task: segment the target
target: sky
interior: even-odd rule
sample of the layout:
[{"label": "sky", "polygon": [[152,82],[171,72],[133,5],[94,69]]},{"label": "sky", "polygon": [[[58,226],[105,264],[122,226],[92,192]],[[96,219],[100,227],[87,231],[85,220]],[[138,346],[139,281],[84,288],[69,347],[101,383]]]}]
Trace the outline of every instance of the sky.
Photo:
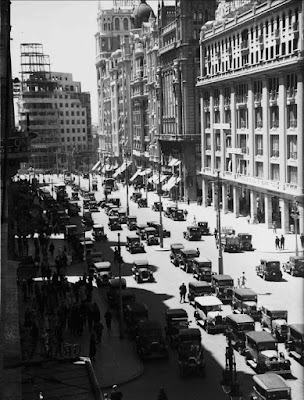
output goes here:
[{"label": "sky", "polygon": [[[97,32],[97,22],[98,0],[30,0],[11,0],[11,7],[11,49],[13,78],[20,77],[20,43],[42,43],[45,55],[50,55],[51,71],[73,73],[73,80],[81,82],[82,90],[91,92],[92,124],[97,123],[97,90],[95,60],[95,40],[94,36]],[[108,9],[112,8],[113,1],[101,0],[103,8]],[[147,0],[153,9],[157,11],[157,0]]]}]

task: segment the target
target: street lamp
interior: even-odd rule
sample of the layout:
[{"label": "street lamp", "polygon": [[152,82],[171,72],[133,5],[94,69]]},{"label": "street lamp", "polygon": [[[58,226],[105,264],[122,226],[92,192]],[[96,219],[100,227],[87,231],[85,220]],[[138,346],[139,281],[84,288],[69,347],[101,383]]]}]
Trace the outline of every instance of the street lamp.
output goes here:
[{"label": "street lamp", "polygon": [[295,253],[297,257],[298,255],[298,242],[297,238],[298,232],[297,221],[299,218],[298,202],[296,199],[296,197],[294,197],[294,201],[292,205],[292,211],[291,215],[294,220],[294,224],[295,240]]},{"label": "street lamp", "polygon": [[127,156],[128,158],[128,153],[129,152],[125,151],[125,162],[126,170],[125,168],[126,174],[125,172],[126,178],[126,211],[128,217],[129,215],[129,182],[128,165],[128,161]]},{"label": "street lamp", "polygon": [[84,205],[83,208],[83,214],[82,223],[83,227],[84,241],[84,247],[83,260],[85,264],[86,261],[86,241],[85,232],[86,232],[85,225],[85,220],[84,216],[85,218]]},{"label": "street lamp", "polygon": [[159,188],[158,193],[159,191],[159,220],[160,226],[159,233],[160,243],[160,247],[163,248],[163,231],[162,214],[162,206],[161,189],[161,159],[159,162],[159,182],[158,181]]},{"label": "street lamp", "polygon": [[118,257],[119,277],[119,325],[120,339],[123,339],[124,337],[123,326],[123,311],[122,298],[122,294],[121,269],[122,263],[121,250],[120,237],[120,233],[118,233]]}]

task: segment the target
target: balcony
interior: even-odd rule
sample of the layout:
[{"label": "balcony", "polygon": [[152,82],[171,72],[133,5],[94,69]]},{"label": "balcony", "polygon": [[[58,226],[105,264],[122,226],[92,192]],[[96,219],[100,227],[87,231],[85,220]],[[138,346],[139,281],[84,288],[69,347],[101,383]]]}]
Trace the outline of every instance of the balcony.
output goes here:
[{"label": "balcony", "polygon": [[286,95],[287,105],[293,104],[295,103],[295,99],[297,92],[298,91],[294,88],[288,88],[286,92]]},{"label": "balcony", "polygon": [[288,158],[288,159],[293,160],[297,160],[298,159],[297,154],[297,152],[290,152]]},{"label": "balcony", "polygon": [[274,106],[277,105],[278,92],[275,90],[271,90],[269,93],[269,104],[270,106]]},{"label": "balcony", "polygon": [[297,126],[297,120],[293,119],[294,120],[290,120],[289,125],[288,129],[289,128],[295,129]]},{"label": "balcony", "polygon": [[271,151],[271,157],[273,157],[278,158],[279,156],[279,150],[273,149]]},{"label": "balcony", "polygon": [[201,135],[199,134],[162,134],[159,133],[154,135],[154,137],[158,140],[162,141],[177,142],[189,142],[200,143],[201,139]]},{"label": "balcony", "polygon": [[270,128],[272,129],[276,129],[279,128],[279,120],[272,120],[270,124]]},{"label": "balcony", "polygon": [[249,45],[247,40],[243,40],[245,41],[242,41],[241,46],[241,54],[243,55],[247,55],[249,52]]},{"label": "balcony", "polygon": [[263,149],[259,149],[261,148],[257,149],[256,150],[256,155],[259,156],[263,156]]},{"label": "balcony", "polygon": [[261,106],[262,94],[263,93],[255,93],[254,96],[254,104],[255,108],[259,107]]}]

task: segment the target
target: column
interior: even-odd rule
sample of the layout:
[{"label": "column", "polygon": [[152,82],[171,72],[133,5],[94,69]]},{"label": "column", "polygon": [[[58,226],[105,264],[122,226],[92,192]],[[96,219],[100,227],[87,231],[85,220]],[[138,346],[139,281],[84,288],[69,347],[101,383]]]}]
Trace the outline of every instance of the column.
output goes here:
[{"label": "column", "polygon": [[206,121],[204,108],[205,104],[203,96],[203,91],[200,91],[200,104],[201,124],[201,165],[203,169],[205,166],[205,154],[206,148],[205,135],[205,131]]},{"label": "column", "polygon": [[228,194],[227,189],[227,185],[223,183],[222,186],[222,211],[225,215],[228,211],[228,203],[227,192]]},{"label": "column", "polygon": [[289,233],[289,205],[288,200],[284,199],[280,199],[280,203],[281,219],[281,229],[282,229],[284,234]]},{"label": "column", "polygon": [[269,133],[268,129],[269,125],[269,98],[268,85],[268,81],[267,77],[263,77],[262,84],[263,85],[262,90],[262,98],[261,102],[262,110],[263,125],[262,129],[263,139],[263,171],[265,180],[269,180],[269,170],[270,166],[269,159]]},{"label": "column", "polygon": [[[232,148],[236,148],[236,105],[235,92],[235,88],[232,84],[231,89],[231,142]],[[237,166],[236,159],[236,154],[232,154],[232,171],[235,175],[236,173]]]},{"label": "column", "polygon": [[271,228],[272,226],[273,221],[272,220],[272,200],[270,195],[266,194],[265,193],[264,200],[265,200],[264,205],[265,219],[265,223],[267,228]]},{"label": "column", "polygon": [[203,176],[202,181],[202,206],[205,207],[207,206],[208,187],[208,182]]},{"label": "column", "polygon": [[250,213],[251,221],[255,220],[254,219],[254,216],[257,216],[257,193],[255,192],[251,189],[250,192]]},{"label": "column", "polygon": [[[297,110],[297,148],[298,166],[297,170],[298,176],[298,189],[300,189],[303,194],[304,182],[303,166],[304,158],[304,142],[303,137],[304,121],[303,102],[304,104],[303,95],[304,97],[303,88],[303,81],[304,75],[303,70],[298,71],[297,76],[297,94],[296,98]],[[300,227],[304,225],[302,220],[302,224]]]},{"label": "column", "polygon": [[[224,129],[221,128],[220,131],[221,137],[220,141],[221,145],[221,170],[224,171],[226,170],[225,166],[226,160],[226,147],[225,149],[226,134],[224,130]],[[224,91],[223,87],[220,87],[219,92],[219,105],[220,119],[220,123],[224,123]]]},{"label": "column", "polygon": [[211,167],[213,171],[215,168],[215,142],[214,144],[215,138],[213,125],[214,123],[214,90],[211,90],[210,93],[210,104],[209,108],[210,114],[210,129],[211,149]]},{"label": "column", "polygon": [[299,204],[298,206],[299,216],[299,232],[297,233],[301,234],[304,234],[304,209],[303,204]]},{"label": "column", "polygon": [[[279,154],[280,176],[280,182],[284,185],[286,182],[286,163],[287,159],[286,144],[287,140],[286,139],[286,96],[285,77],[280,75],[279,80],[279,94],[278,98],[279,114]],[[283,230],[283,225],[282,228]]]},{"label": "column", "polygon": [[248,81],[248,101],[247,105],[248,115],[248,127],[249,139],[248,143],[249,149],[249,176],[253,177],[254,175],[255,152],[254,139],[254,104],[253,87],[252,80]]},{"label": "column", "polygon": [[237,186],[233,186],[233,212],[236,218],[240,217],[239,216],[239,195],[240,197],[239,188]]}]

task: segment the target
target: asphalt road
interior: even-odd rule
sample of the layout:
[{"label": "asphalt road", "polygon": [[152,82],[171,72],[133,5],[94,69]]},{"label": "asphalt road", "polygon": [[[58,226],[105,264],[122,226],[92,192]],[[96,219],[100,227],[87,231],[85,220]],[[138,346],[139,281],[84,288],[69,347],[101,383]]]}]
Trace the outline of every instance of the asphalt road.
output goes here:
[{"label": "asphalt road", "polygon": [[[156,399],[159,388],[164,386],[170,399],[179,400],[224,399],[228,398],[223,393],[220,383],[225,362],[226,340],[224,334],[209,335],[201,328],[203,344],[206,350],[207,370],[206,378],[198,377],[180,378],[176,351],[170,350],[169,360],[146,362],[144,374],[140,378],[121,387],[126,399],[139,399],[144,394],[146,400]],[[157,319],[165,326],[164,316],[166,308],[175,308],[180,307],[178,286],[183,282],[187,283],[193,280],[192,274],[187,274],[179,268],[174,267],[169,258],[170,251],[157,251],[154,246],[145,246],[146,253],[131,255],[122,245],[122,255],[124,262],[121,274],[127,279],[127,286],[133,288],[138,300],[145,302],[148,306],[150,319]],[[303,278],[292,277],[284,272],[282,282],[267,282],[256,276],[255,267],[263,257],[269,258],[269,254],[265,254],[257,248],[255,252],[234,254],[224,253],[224,273],[233,276],[236,285],[236,280],[245,271],[247,279],[247,286],[258,293],[259,306],[269,303],[273,304],[288,311],[289,324],[303,322]],[[171,231],[171,238],[164,238],[164,247],[169,247],[170,243],[181,242],[188,248],[199,248],[202,255],[211,259],[214,272],[217,272],[218,254],[213,236],[204,237],[201,242],[189,242],[184,239],[182,233],[187,225],[191,225],[193,221],[176,222],[164,217],[163,222],[164,228]],[[153,267],[155,279],[155,283],[137,284],[130,273],[133,260],[147,258]],[[245,399],[249,399],[252,388],[252,376],[255,372],[246,365],[244,357],[235,352],[236,364],[242,391]],[[301,400],[304,391],[303,378],[303,367],[291,358],[291,367],[294,378],[287,380],[292,389],[292,399]],[[93,213],[94,221],[105,225],[109,240],[103,247],[105,259],[113,259],[113,250],[117,243],[117,232],[112,232],[107,229],[108,218],[102,209],[99,213]],[[159,220],[159,213],[154,212],[150,208],[138,208],[136,203],[129,201],[130,209],[130,215],[136,215],[140,223]],[[121,197],[122,207],[126,206],[126,189],[121,187],[119,191],[114,192],[109,197]],[[182,307],[187,311],[193,327],[197,326],[193,316],[194,308],[186,302]],[[154,193],[149,192],[148,197],[149,206],[159,198]],[[125,225],[120,233],[124,245],[126,236],[129,232]],[[279,254],[275,257],[281,261],[286,261],[286,254]],[[231,314],[231,306],[224,306],[224,314]],[[96,195],[97,200],[101,200],[103,195],[100,190]],[[88,187],[88,180],[81,180],[81,185]],[[211,232],[214,227],[211,216],[214,211],[210,211]],[[285,352],[284,345],[279,343],[279,350]],[[256,323],[256,329],[261,330],[260,324]],[[188,207],[183,203],[182,208]],[[92,233],[86,232],[87,237]],[[131,188],[128,196],[132,194]]]}]

